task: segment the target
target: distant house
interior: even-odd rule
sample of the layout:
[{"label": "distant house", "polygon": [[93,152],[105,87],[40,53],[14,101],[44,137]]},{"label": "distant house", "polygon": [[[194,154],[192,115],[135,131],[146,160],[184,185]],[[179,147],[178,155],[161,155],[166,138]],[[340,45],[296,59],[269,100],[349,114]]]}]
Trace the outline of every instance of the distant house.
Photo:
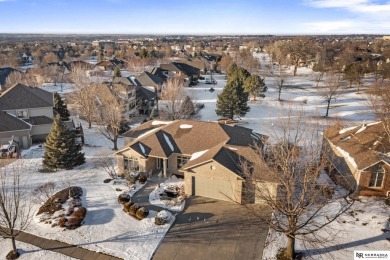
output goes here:
[{"label": "distant house", "polygon": [[379,122],[347,128],[343,128],[339,123],[324,131],[324,154],[330,163],[330,176],[338,183],[351,191],[355,192],[360,195],[390,196],[390,137],[388,132],[384,130],[384,125]]},{"label": "distant house", "polygon": [[72,61],[68,63],[68,68],[71,70],[75,68],[81,68],[85,70],[89,70],[93,69],[94,65],[84,61],[78,60],[76,61]]},{"label": "distant house", "polygon": [[[247,162],[251,165],[253,176],[258,179],[267,178],[259,165],[253,145],[261,143],[261,136],[250,129],[244,127],[225,125],[212,122],[208,122],[185,120],[175,121],[150,121],[125,133],[125,146],[116,153],[119,171],[122,175],[134,171],[144,172],[150,175],[159,174],[165,176],[176,175],[185,179],[185,192],[190,195],[203,196],[227,201],[232,200],[240,203],[244,202],[246,194],[245,188],[246,176],[242,175],[241,162]],[[269,180],[271,186],[273,181]]]},{"label": "distant house", "polygon": [[120,67],[120,68],[124,66],[125,62],[121,60],[116,59],[112,59],[112,60],[101,61],[96,64],[95,67],[101,70],[107,71],[111,71],[115,69],[116,66]]},{"label": "distant house", "polygon": [[185,63],[173,62],[172,63],[164,64],[160,64],[160,68],[164,74],[168,77],[172,77],[177,76],[182,78],[187,82],[189,82],[189,85],[193,85],[197,84],[200,76],[200,71],[199,69]]},{"label": "distant house", "polygon": [[0,93],[2,89],[4,91],[6,88],[7,79],[10,74],[14,72],[21,72],[16,69],[9,67],[2,67],[4,68],[0,68]]},{"label": "distant house", "polygon": [[163,83],[164,83],[164,79],[160,77],[149,72],[146,71],[142,73],[135,78],[135,82],[140,86],[151,87],[155,88],[156,90],[160,90]]},{"label": "distant house", "polygon": [[187,64],[200,70],[201,73],[206,73],[210,68],[209,62],[206,58],[200,57],[194,57],[196,58],[186,59],[181,59],[181,62]]},{"label": "distant house", "polygon": [[[32,142],[43,142],[51,129],[54,116],[53,110],[54,104],[54,97],[53,93],[48,92],[39,88],[29,87],[22,84],[17,84],[4,91],[0,98],[0,111],[5,112],[24,122],[31,126],[30,133]],[[22,147],[30,146],[31,142],[28,140],[24,141]],[[0,125],[5,124],[3,121],[0,121]]]},{"label": "distant house", "polygon": [[120,97],[124,100],[125,104],[125,117],[129,118],[140,115],[143,115],[149,118],[156,108],[157,104],[157,94],[154,88],[150,88],[139,85],[136,84],[136,81],[129,77],[115,77],[112,82],[106,82],[106,85]]}]

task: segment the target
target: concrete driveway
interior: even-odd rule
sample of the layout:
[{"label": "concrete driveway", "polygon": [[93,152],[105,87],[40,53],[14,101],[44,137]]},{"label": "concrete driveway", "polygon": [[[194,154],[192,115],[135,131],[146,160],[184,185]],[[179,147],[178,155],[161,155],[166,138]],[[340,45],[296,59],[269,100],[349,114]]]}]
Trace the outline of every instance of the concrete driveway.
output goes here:
[{"label": "concrete driveway", "polygon": [[[265,241],[268,231],[268,227],[256,225],[253,220],[253,215],[243,206],[232,203],[212,199],[197,197],[191,197],[187,202],[187,207],[184,212],[176,216],[176,222],[168,232],[154,256],[153,260],[160,260],[173,259],[177,260],[186,259],[210,259],[214,260],[223,259],[261,259]],[[264,216],[270,215],[270,210],[266,208],[260,210]]]}]

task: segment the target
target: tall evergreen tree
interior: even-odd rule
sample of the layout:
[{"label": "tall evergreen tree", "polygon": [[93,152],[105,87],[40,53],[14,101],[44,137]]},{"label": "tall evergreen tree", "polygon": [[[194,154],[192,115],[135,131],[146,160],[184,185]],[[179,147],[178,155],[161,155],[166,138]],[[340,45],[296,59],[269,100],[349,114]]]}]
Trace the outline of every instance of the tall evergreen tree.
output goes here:
[{"label": "tall evergreen tree", "polygon": [[259,91],[261,91],[261,89],[264,89],[265,85],[264,80],[258,75],[251,75],[245,80],[244,87],[245,92],[246,92],[250,93],[253,97],[254,102],[255,101]]},{"label": "tall evergreen tree", "polygon": [[56,92],[54,95],[54,108],[55,112],[60,115],[62,121],[68,121],[70,116],[66,103],[62,100],[61,96]]},{"label": "tall evergreen tree", "polygon": [[60,115],[57,115],[54,121],[52,130],[47,137],[45,143],[45,151],[43,160],[43,164],[46,169],[50,169],[54,170],[61,169],[71,169],[76,166],[83,164],[85,161],[84,153],[81,153],[82,145],[77,143],[75,133],[69,130],[66,126],[61,119]]},{"label": "tall evergreen tree", "polygon": [[245,116],[246,113],[250,111],[250,107],[247,104],[249,94],[246,92],[244,92],[242,85],[232,83],[228,83],[223,90],[221,94],[218,95],[216,114],[219,116],[226,117],[232,120],[236,116],[241,116],[239,117]]},{"label": "tall evergreen tree", "polygon": [[113,73],[113,78],[118,77],[122,77],[120,69],[118,66],[116,66]]}]

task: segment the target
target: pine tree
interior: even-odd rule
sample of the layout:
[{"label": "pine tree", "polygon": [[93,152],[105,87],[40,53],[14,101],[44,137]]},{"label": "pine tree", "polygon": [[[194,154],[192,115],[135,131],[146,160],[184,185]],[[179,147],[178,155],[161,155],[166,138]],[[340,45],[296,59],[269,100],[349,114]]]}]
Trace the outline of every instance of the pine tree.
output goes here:
[{"label": "pine tree", "polygon": [[57,115],[54,121],[52,130],[47,137],[45,143],[45,151],[43,159],[43,164],[45,169],[55,170],[60,169],[71,169],[76,166],[83,164],[85,161],[84,153],[81,152],[82,146],[76,142],[76,138],[75,133],[69,130],[66,126],[61,119],[59,115]]},{"label": "pine tree", "polygon": [[216,114],[219,116],[226,117],[232,120],[236,116],[241,116],[239,117],[245,116],[246,113],[250,111],[250,107],[247,105],[248,97],[248,93],[246,93],[241,85],[236,85],[233,83],[228,83],[223,90],[221,94],[218,95]]},{"label": "pine tree", "polygon": [[264,89],[265,84],[263,79],[258,75],[251,75],[245,80],[244,87],[245,92],[246,92],[250,93],[253,97],[253,100],[256,100],[258,93],[261,89]]},{"label": "pine tree", "polygon": [[116,66],[113,73],[113,78],[118,77],[122,77],[120,70],[121,69],[117,66]]},{"label": "pine tree", "polygon": [[54,95],[54,108],[55,112],[60,115],[62,121],[68,121],[70,116],[66,103],[62,100],[61,96],[56,92]]}]

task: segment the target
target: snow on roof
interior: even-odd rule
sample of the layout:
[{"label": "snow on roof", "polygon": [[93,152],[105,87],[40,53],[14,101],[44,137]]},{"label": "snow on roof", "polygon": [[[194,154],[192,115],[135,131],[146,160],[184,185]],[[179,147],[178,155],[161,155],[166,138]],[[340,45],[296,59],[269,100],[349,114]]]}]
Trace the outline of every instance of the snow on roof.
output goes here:
[{"label": "snow on roof", "polygon": [[367,127],[364,123],[355,133],[356,134],[363,132]]},{"label": "snow on roof", "polygon": [[142,145],[143,144],[139,142],[139,146],[143,154],[146,155],[145,147]]},{"label": "snow on roof", "polygon": [[137,137],[137,139],[141,138],[145,136],[158,130],[158,128],[156,129],[152,129],[144,133]]},{"label": "snow on roof", "polygon": [[190,129],[194,126],[187,124],[181,124],[180,127],[182,129]]},{"label": "snow on roof", "polygon": [[189,160],[189,161],[194,160],[198,158],[208,151],[208,149],[206,150],[193,153],[190,159]]},{"label": "snow on roof", "polygon": [[348,152],[345,151],[341,148],[337,146],[336,145],[336,149],[341,153],[344,158],[348,161],[357,169],[358,167],[354,159],[354,158],[351,157]]},{"label": "snow on roof", "polygon": [[153,126],[160,125],[164,125],[172,123],[172,121],[164,121],[154,120],[152,123]]},{"label": "snow on roof", "polygon": [[168,136],[164,133],[163,134],[164,138],[171,150],[172,151],[174,151],[174,147],[171,142],[171,141]]},{"label": "snow on roof", "polygon": [[227,147],[231,150],[239,150],[237,148],[231,147]]},{"label": "snow on roof", "polygon": [[358,127],[359,126],[352,126],[354,127],[350,127],[342,129],[339,131],[339,134],[343,134],[354,129]]}]

